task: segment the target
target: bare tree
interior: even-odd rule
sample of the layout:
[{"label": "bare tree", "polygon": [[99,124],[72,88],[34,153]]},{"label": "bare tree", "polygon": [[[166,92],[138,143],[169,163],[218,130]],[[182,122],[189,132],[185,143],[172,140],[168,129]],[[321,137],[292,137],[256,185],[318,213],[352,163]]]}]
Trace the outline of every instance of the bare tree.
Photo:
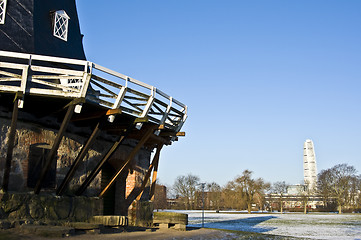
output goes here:
[{"label": "bare tree", "polygon": [[287,192],[288,185],[287,185],[285,181],[281,181],[274,183],[272,188],[272,192],[276,194],[277,194],[278,200],[279,200],[280,212],[283,213],[283,206],[284,196]]},{"label": "bare tree", "polygon": [[252,177],[252,171],[246,170],[245,170],[240,177],[236,178],[235,181],[240,186],[242,193],[243,198],[244,198],[247,205],[248,214],[249,213],[251,213],[252,204],[254,201],[254,197],[256,193],[258,193],[262,195],[264,195],[264,193],[265,189],[269,188],[270,184],[265,182],[262,178],[254,179]]},{"label": "bare tree", "polygon": [[353,197],[357,194],[357,170],[352,166],[345,164],[339,164],[331,168],[323,171],[319,175],[322,180],[318,184],[321,189],[325,189],[329,192],[329,196],[335,198],[338,208],[338,212],[342,214],[342,209],[346,206],[351,206],[352,201]]},{"label": "bare tree", "polygon": [[194,209],[194,208],[197,186],[198,185],[200,180],[199,177],[191,174],[186,175],[188,176],[178,176],[175,181],[173,188],[176,194],[184,199],[184,203],[187,210],[190,209]]},{"label": "bare tree", "polygon": [[211,205],[208,207],[218,210],[220,209],[221,193],[221,186],[215,182],[213,182],[207,184],[206,187],[208,194],[209,205]]},{"label": "bare tree", "polygon": [[333,180],[332,181],[333,176],[330,168],[325,170],[323,170],[318,174],[317,187],[317,192],[322,198],[323,203],[326,208],[329,209],[330,207],[332,191],[331,185]]},{"label": "bare tree", "polygon": [[240,210],[247,206],[246,205],[244,200],[242,197],[242,192],[238,184],[235,183],[235,181],[229,181],[222,189],[222,204],[223,208],[230,209],[235,209]]}]

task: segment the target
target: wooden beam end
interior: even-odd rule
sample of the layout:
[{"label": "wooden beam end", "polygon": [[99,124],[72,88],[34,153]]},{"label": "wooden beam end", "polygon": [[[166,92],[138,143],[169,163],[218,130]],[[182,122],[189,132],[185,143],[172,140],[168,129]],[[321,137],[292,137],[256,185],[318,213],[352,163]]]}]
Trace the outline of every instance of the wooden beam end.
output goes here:
[{"label": "wooden beam end", "polygon": [[118,108],[119,109],[110,109],[106,112],[106,116],[113,115],[117,115],[122,113],[122,110]]},{"label": "wooden beam end", "polygon": [[175,136],[180,137],[184,137],[185,136],[185,132],[179,132],[175,134],[177,135]]},{"label": "wooden beam end", "polygon": [[135,125],[137,123],[144,123],[149,121],[148,117],[143,117],[139,118],[136,118],[134,121]]}]

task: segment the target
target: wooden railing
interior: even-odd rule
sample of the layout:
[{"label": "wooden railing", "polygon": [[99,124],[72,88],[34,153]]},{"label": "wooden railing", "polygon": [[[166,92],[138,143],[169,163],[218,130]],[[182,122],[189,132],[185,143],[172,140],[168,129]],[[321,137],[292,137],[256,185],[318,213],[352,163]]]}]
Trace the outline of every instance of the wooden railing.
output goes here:
[{"label": "wooden railing", "polygon": [[[0,92],[16,93],[21,92],[25,94],[73,99],[78,98],[83,98],[88,102],[106,107],[112,109],[120,109],[124,112],[137,117],[146,117],[151,121],[171,130],[179,131],[187,117],[187,106],[161,91],[152,86],[122,74],[88,61],[46,56],[0,51]],[[115,116],[110,116],[109,121],[113,121]],[[22,107],[22,100],[19,107]]]}]

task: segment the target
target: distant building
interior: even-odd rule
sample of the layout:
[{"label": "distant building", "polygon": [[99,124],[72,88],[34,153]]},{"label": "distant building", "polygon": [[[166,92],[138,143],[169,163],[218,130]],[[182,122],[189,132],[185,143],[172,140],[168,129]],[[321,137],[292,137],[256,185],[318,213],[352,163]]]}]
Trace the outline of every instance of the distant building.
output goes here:
[{"label": "distant building", "polygon": [[307,139],[304,144],[303,164],[304,170],[304,184],[288,185],[287,188],[287,192],[280,194],[270,194],[266,196],[266,200],[268,204],[270,210],[280,208],[280,201],[284,202],[283,203],[283,208],[288,210],[292,210],[294,211],[301,208],[307,207],[307,209],[313,209],[320,208],[324,207],[321,197],[315,194],[317,183],[317,169],[315,152],[314,147],[312,140]]},{"label": "distant building", "polygon": [[305,185],[297,184],[295,185],[291,185],[287,186],[287,194],[290,195],[298,195],[303,192],[305,191]]},{"label": "distant building", "polygon": [[307,139],[304,144],[304,154],[303,158],[304,174],[304,182],[306,186],[307,184],[310,190],[315,189],[317,184],[317,171],[316,158],[314,149],[314,145],[312,141],[312,140]]}]

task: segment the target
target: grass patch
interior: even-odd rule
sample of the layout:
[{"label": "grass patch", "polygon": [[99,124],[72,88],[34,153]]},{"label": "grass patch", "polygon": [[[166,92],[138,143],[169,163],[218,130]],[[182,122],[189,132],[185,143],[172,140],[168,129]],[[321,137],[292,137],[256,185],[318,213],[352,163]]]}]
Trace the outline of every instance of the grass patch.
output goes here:
[{"label": "grass patch", "polygon": [[232,239],[236,239],[253,240],[306,240],[311,238],[301,238],[295,237],[283,236],[268,234],[257,233],[241,231],[231,230],[215,229],[213,230],[218,230],[232,234]]}]

